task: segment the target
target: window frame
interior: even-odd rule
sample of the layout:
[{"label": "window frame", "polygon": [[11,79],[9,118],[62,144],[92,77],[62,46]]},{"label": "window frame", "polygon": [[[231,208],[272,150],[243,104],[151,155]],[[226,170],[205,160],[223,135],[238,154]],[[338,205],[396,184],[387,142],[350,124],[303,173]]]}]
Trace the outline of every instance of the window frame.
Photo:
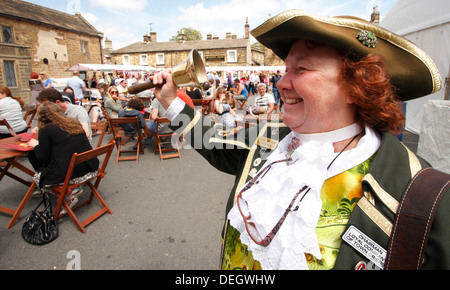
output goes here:
[{"label": "window frame", "polygon": [[[14,43],[12,28],[10,26],[2,25],[1,38],[1,42],[6,43]],[[5,28],[9,30],[10,37],[10,41],[6,41],[5,39],[4,30]]]},{"label": "window frame", "polygon": [[[238,61],[237,50],[227,50],[227,63],[237,63]],[[231,55],[234,54],[234,57]]]},{"label": "window frame", "polygon": [[13,60],[3,60],[3,63],[5,80],[7,87],[17,87],[17,79],[15,69],[15,61]]},{"label": "window frame", "polygon": [[[140,54],[140,65],[147,66],[148,64],[148,55],[146,54]],[[145,58],[145,62],[144,60]]]},{"label": "window frame", "polygon": [[[156,65],[165,65],[165,54],[163,53],[157,53],[156,56]],[[162,59],[162,61],[160,61],[160,56]]]},{"label": "window frame", "polygon": [[88,41],[84,40],[81,40],[80,38],[80,49],[81,53],[86,54],[88,53]]},{"label": "window frame", "polygon": [[131,61],[130,55],[123,55],[122,57],[122,61],[123,65],[130,65]]}]

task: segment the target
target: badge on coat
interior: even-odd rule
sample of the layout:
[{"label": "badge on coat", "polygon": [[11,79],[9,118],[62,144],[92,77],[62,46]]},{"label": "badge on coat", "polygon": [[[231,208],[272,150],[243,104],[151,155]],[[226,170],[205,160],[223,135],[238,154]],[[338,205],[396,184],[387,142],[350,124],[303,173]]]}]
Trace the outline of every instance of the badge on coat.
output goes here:
[{"label": "badge on coat", "polygon": [[342,240],[349,244],[352,247],[372,262],[379,268],[384,269],[384,265],[387,253],[385,249],[380,246],[365,234],[355,227],[356,226],[351,225],[342,236]]}]

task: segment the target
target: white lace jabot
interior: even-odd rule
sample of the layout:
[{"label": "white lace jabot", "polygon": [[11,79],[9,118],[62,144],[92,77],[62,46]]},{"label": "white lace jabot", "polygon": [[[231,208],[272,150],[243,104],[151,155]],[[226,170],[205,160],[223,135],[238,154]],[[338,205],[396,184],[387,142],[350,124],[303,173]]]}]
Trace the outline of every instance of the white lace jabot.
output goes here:
[{"label": "white lace jabot", "polygon": [[333,143],[352,138],[364,129],[355,124],[348,127],[332,132],[320,134],[299,134],[292,132],[280,141],[279,145],[269,157],[266,163],[286,158],[287,147],[294,135],[301,139],[301,145],[292,154],[293,161],[289,165],[284,162],[275,164],[259,182],[243,193],[242,197],[246,200],[252,217],[250,221],[254,222],[262,237],[266,236],[280,219],[297,191],[305,185],[309,186],[311,189],[300,202],[301,194],[293,208],[298,205],[299,209],[288,214],[286,219],[269,246],[265,247],[255,244],[246,231],[243,219],[236,205],[231,210],[228,215],[231,225],[240,232],[240,238],[242,243],[248,246],[255,260],[259,261],[263,269],[308,269],[305,253],[311,254],[321,260],[320,252],[315,230],[321,212],[322,204],[320,197],[320,191],[325,180],[364,162],[378,150],[380,143],[380,139],[372,129],[365,127],[365,135],[358,143],[357,147],[351,150],[345,151],[335,161],[328,172],[327,168],[330,163],[337,155],[334,151]]}]

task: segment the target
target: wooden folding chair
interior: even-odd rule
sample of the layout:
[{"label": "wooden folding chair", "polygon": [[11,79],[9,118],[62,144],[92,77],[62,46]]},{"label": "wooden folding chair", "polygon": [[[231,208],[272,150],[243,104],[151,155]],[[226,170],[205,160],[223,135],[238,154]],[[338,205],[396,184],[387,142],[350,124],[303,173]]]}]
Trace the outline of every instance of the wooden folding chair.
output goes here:
[{"label": "wooden folding chair", "polygon": [[[159,153],[161,161],[165,159],[179,157],[177,158],[181,158],[179,149],[178,138],[173,138],[171,137],[178,134],[176,132],[164,133],[160,133],[158,129],[159,129],[160,125],[166,123],[171,123],[167,118],[160,118],[155,119],[156,125],[156,133],[149,131],[154,138],[155,142],[155,147],[154,151],[155,155]],[[172,140],[176,141],[175,142],[175,147],[172,147]],[[164,154],[167,152],[173,152],[175,153]]]},{"label": "wooden folding chair", "polygon": [[31,125],[37,112],[37,107],[31,109],[27,109],[27,110],[23,118],[27,124],[27,129],[30,129],[31,127]]},{"label": "wooden folding chair", "polygon": [[98,142],[97,147],[100,147],[102,144],[103,139],[107,129],[108,123],[109,122],[91,122],[91,128],[92,132],[99,131],[97,130],[101,130],[101,133],[100,133]]},{"label": "wooden folding chair", "polygon": [[249,98],[247,97],[246,99],[242,100],[236,99],[239,107],[241,107],[238,109],[242,110],[246,105],[246,101],[247,102]]},{"label": "wooden folding chair", "polygon": [[[111,140],[107,145],[78,154],[74,152],[63,184],[57,185],[51,187],[52,190],[58,198],[57,206],[54,215],[56,220],[66,215],[69,215],[81,232],[86,233],[85,227],[106,212],[112,214],[112,212],[98,192],[98,188],[102,179],[103,179],[106,174],[106,167],[115,144],[115,140]],[[97,158],[102,155],[105,155],[103,162],[101,162],[95,176],[88,180],[78,183],[71,182],[72,178],[71,178],[74,167],[78,164],[93,158]],[[85,184],[87,184],[91,191],[90,197],[82,203],[71,209],[64,200],[72,191],[72,189]],[[101,209],[82,222],[80,222],[74,213],[75,210],[86,204],[91,204],[95,196],[102,206],[102,209]],[[12,217],[7,227],[8,230],[14,225],[25,205],[36,188],[36,183],[32,182],[27,192],[21,202],[19,206],[15,211],[11,211]],[[60,211],[61,207],[66,210],[67,214],[61,214]],[[94,184],[91,183],[95,180]]]},{"label": "wooden folding chair", "polygon": [[7,127],[9,131],[12,136],[16,136],[17,135],[9,124],[6,119],[0,119],[0,126],[5,126]]},{"label": "wooden folding chair", "polygon": [[[112,211],[98,192],[98,188],[102,179],[106,176],[106,170],[115,142],[111,141],[107,145],[84,152],[79,154],[75,153],[72,156],[69,167],[67,171],[63,185],[57,185],[50,187],[58,199],[54,215],[56,221],[57,220],[67,215],[69,215],[80,231],[86,233],[85,227],[105,213],[112,214]],[[100,163],[96,175],[86,181],[73,182],[77,179],[72,179],[72,174],[76,165],[94,158],[99,158]],[[65,199],[65,198],[70,195],[73,189],[87,184],[91,191],[89,198],[71,209]],[[89,217],[82,221],[77,218],[74,211],[87,204],[90,205],[95,197],[101,203],[101,209],[97,211]],[[63,207],[67,213],[60,213]],[[104,155],[103,162],[99,157]]]},{"label": "wooden folding chair", "polygon": [[[140,127],[138,117],[125,117],[123,118],[110,118],[110,124],[112,128],[115,141],[116,141],[117,151],[117,164],[121,160],[134,160],[139,161],[139,153],[144,154],[144,150],[142,133]],[[123,146],[126,146],[127,141],[134,138],[126,135],[122,128],[121,129],[120,124],[128,124],[135,124],[137,128],[137,133],[135,137],[137,138],[137,149],[123,149]],[[120,156],[125,153],[135,153],[135,156]]]},{"label": "wooden folding chair", "polygon": [[108,114],[107,114],[105,109],[104,107],[100,107],[101,110],[107,121],[108,125],[108,130],[107,134],[108,134],[112,133],[112,129],[110,123],[110,119],[111,119]]}]

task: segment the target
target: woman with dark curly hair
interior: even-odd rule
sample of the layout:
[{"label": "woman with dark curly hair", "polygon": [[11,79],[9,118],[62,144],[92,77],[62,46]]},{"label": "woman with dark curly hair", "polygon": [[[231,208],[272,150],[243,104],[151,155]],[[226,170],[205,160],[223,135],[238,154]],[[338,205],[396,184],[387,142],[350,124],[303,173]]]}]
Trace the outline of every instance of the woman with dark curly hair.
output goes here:
[{"label": "woman with dark curly hair", "polygon": [[[76,119],[66,116],[57,104],[50,102],[45,102],[40,105],[37,112],[38,126],[38,140],[34,139],[29,141],[29,145],[35,148],[29,152],[28,158],[36,173],[33,179],[36,183],[39,189],[44,189],[49,186],[63,182],[73,153],[81,153],[92,149],[91,145],[80,122]],[[74,168],[73,178],[81,177],[97,170],[99,162],[97,158],[79,164]],[[73,197],[68,197],[69,203],[72,207],[78,200]],[[38,197],[41,190],[37,190],[32,197]]]},{"label": "woman with dark curly hair", "polygon": [[[442,82],[435,64],[424,51],[406,39],[369,22],[353,17],[325,17],[312,15],[296,10],[290,10],[273,17],[252,31],[252,36],[286,62],[286,74],[276,83],[284,105],[283,122],[260,121],[258,125],[226,135],[214,124],[176,99],[176,90],[170,70],[155,74],[152,81],[156,85],[155,96],[167,111],[166,115],[172,122],[171,128],[179,131],[192,146],[217,169],[237,176],[228,202],[226,221],[223,232],[222,269],[339,269],[390,268],[391,263],[400,269],[450,269],[450,247],[447,239],[450,235],[450,197],[445,182],[449,177],[443,173],[433,173],[445,178],[438,198],[432,195],[440,190],[430,190],[436,185],[427,178],[417,181],[428,189],[418,193],[419,198],[408,201],[408,223],[398,223],[399,217],[404,218],[402,207],[408,187],[418,172],[434,172],[426,161],[414,154],[396,138],[405,123],[401,102],[431,94],[441,89]],[[422,215],[428,228],[419,232]],[[401,235],[400,247],[392,247]],[[422,214],[435,210],[435,215]]]}]

